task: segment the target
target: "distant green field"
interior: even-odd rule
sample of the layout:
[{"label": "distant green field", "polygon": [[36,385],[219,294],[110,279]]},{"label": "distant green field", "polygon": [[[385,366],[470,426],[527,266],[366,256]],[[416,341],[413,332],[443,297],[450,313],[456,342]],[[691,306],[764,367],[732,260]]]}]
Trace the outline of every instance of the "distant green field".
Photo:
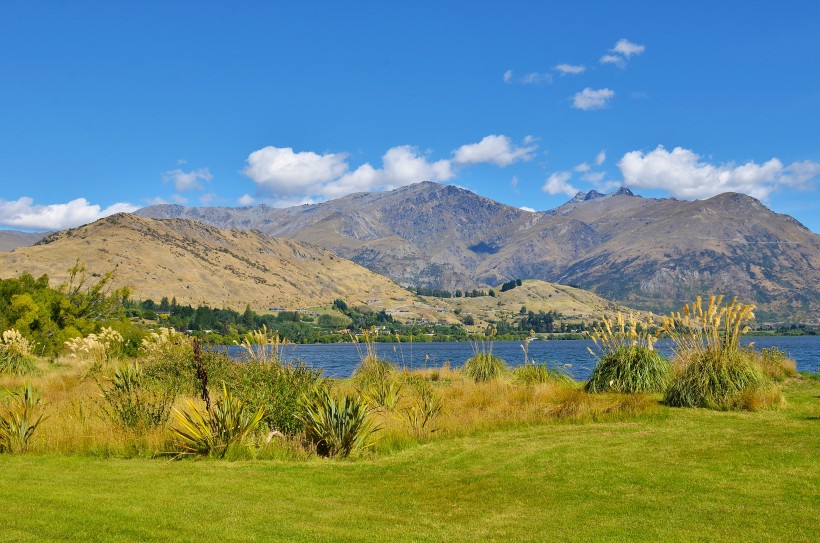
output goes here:
[{"label": "distant green field", "polygon": [[788,405],[782,410],[751,413],[662,408],[656,415],[630,422],[548,425],[489,432],[431,442],[393,455],[347,461],[182,461],[0,454],[0,542],[99,541],[308,541],[432,541],[721,541],[820,542],[820,380],[801,379],[784,385]]}]

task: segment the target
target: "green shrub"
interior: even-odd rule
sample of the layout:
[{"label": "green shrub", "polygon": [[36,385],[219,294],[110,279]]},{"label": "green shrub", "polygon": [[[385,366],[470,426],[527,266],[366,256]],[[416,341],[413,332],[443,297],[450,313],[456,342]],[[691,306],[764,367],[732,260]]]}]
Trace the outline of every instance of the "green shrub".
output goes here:
[{"label": "green shrub", "polygon": [[264,416],[264,407],[259,407],[255,412],[251,412],[240,398],[229,392],[223,383],[223,397],[215,401],[211,409],[201,409],[192,401],[188,400],[189,411],[184,412],[174,409],[173,414],[175,425],[171,427],[172,432],[178,439],[178,447],[177,456],[194,455],[212,456],[223,459],[232,446],[243,443],[246,437],[256,429]]},{"label": "green shrub", "polygon": [[155,392],[146,386],[141,366],[136,362],[132,362],[117,369],[109,386],[98,383],[102,398],[102,412],[104,416],[122,428],[134,431],[141,431],[164,424],[170,416],[170,408],[176,395],[164,387]]},{"label": "green shrub", "polygon": [[369,437],[380,428],[374,426],[370,414],[370,409],[365,401],[355,396],[345,395],[338,399],[333,397],[327,387],[318,387],[304,399],[304,409],[300,416],[305,426],[305,436],[313,445],[319,455],[333,457],[346,457],[355,452],[371,447],[373,443]]},{"label": "green shrub", "polygon": [[700,407],[723,410],[752,408],[772,405],[772,397],[780,398],[778,394],[772,395],[772,384],[757,363],[753,354],[743,350],[739,350],[729,353],[718,351],[703,351],[694,353],[687,359],[679,361],[665,397],[665,402],[669,405],[679,407]]},{"label": "green shrub", "polygon": [[629,393],[636,392],[660,392],[664,391],[669,382],[672,371],[671,364],[656,351],[642,346],[623,346],[613,351],[605,354],[599,358],[597,363],[586,386],[588,392],[603,392],[608,391]]},{"label": "green shrub", "polygon": [[463,372],[476,383],[490,381],[499,377],[507,370],[507,365],[502,359],[488,352],[479,352],[467,360],[462,368]]},{"label": "green shrub", "polygon": [[20,391],[8,392],[11,400],[0,414],[0,452],[23,452],[27,450],[30,441],[34,433],[44,419],[41,401],[29,382]]},{"label": "green shrub", "polygon": [[271,430],[277,430],[288,435],[295,435],[303,430],[302,420],[297,416],[302,408],[301,398],[312,391],[322,380],[322,371],[307,366],[304,362],[298,361],[285,364],[274,362],[232,362],[229,366],[219,367],[215,364],[211,363],[208,371],[221,376],[236,393],[242,397],[251,409],[264,408],[265,414],[262,422]]}]

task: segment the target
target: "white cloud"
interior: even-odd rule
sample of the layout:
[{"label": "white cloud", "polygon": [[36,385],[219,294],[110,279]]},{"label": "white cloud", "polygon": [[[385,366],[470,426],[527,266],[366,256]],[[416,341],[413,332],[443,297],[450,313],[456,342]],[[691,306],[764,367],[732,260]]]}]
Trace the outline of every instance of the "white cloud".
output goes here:
[{"label": "white cloud", "polygon": [[553,79],[552,74],[535,72],[530,72],[521,77],[520,82],[525,85],[551,83]]},{"label": "white cloud", "polygon": [[589,110],[600,109],[606,107],[608,101],[615,97],[615,92],[607,88],[594,90],[588,87],[582,91],[577,93],[573,97],[573,102],[572,107],[583,110]]},{"label": "white cloud", "polygon": [[675,198],[696,199],[706,198],[725,192],[740,192],[765,201],[771,193],[783,185],[793,186],[801,188],[820,173],[820,164],[808,161],[794,163],[786,167],[778,158],[773,158],[760,165],[752,161],[739,165],[733,163],[719,164],[708,163],[691,150],[678,147],[669,152],[662,145],[646,154],[640,151],[633,151],[625,154],[618,163],[626,186],[633,187],[663,189]]},{"label": "white cloud", "polygon": [[200,203],[204,205],[208,205],[217,200],[218,198],[217,194],[213,193],[208,193],[201,195],[199,198]]},{"label": "white cloud", "polygon": [[600,166],[601,165],[605,162],[606,158],[606,154],[605,150],[601,150],[597,155],[595,161],[596,166]]},{"label": "white cloud", "polygon": [[[537,147],[536,145],[515,146],[506,135],[490,135],[485,137],[478,143],[463,145],[454,152],[454,163],[459,164],[466,164],[489,163],[504,167],[508,166],[518,161],[527,161],[533,158],[533,153]],[[528,142],[527,137],[524,142]]]},{"label": "white cloud", "polygon": [[600,57],[599,62],[605,64],[609,63],[614,64],[620,67],[625,67],[625,60],[622,56],[614,55],[607,54]]},{"label": "white cloud", "polygon": [[590,165],[585,162],[575,166],[573,169],[576,172],[586,172],[590,170]]},{"label": "white cloud", "polygon": [[503,75],[503,81],[508,84],[511,83],[513,76],[513,71],[511,70],[507,70]]},{"label": "white cloud", "polygon": [[517,176],[513,176],[510,182],[510,185],[513,190],[513,192],[518,193],[518,188],[519,180]]},{"label": "white cloud", "polygon": [[646,50],[645,46],[634,43],[626,39],[620,39],[611,51],[612,52],[622,55],[627,59],[634,55],[641,54]]},{"label": "white cloud", "polygon": [[518,209],[532,213],[536,212],[537,211],[533,208],[523,206]]},{"label": "white cloud", "polygon": [[347,155],[331,153],[322,155],[311,152],[294,152],[291,147],[281,148],[270,146],[252,152],[247,159],[247,167],[242,171],[265,191],[275,195],[312,193],[323,184],[347,173],[348,168],[346,163]]},{"label": "white cloud", "polygon": [[37,230],[57,230],[74,227],[92,222],[106,216],[121,212],[133,212],[140,208],[129,203],[116,203],[105,208],[95,204],[91,204],[84,198],[79,198],[63,204],[36,205],[31,197],[23,197],[13,201],[0,200],[0,224],[10,227]]},{"label": "white cloud", "polygon": [[163,198],[158,196],[153,198],[142,200],[148,205],[163,205],[169,203]]},{"label": "white cloud", "polygon": [[563,63],[555,66],[555,70],[559,72],[563,75],[569,74],[574,75],[580,74],[586,71],[586,67],[582,65],[574,65]]},{"label": "white cloud", "polygon": [[237,199],[237,203],[238,203],[245,206],[253,205],[255,203],[255,199],[247,193]]},{"label": "white cloud", "polygon": [[203,187],[203,182],[209,182],[214,178],[208,168],[202,168],[188,172],[186,172],[180,169],[176,169],[163,172],[163,179],[167,182],[173,182],[177,191],[201,190]]},{"label": "white cloud", "polygon": [[181,195],[177,194],[173,194],[170,198],[176,204],[183,205],[188,203],[188,199]]},{"label": "white cloud", "polygon": [[543,191],[551,195],[564,194],[571,197],[578,193],[580,191],[569,183],[569,181],[572,176],[571,172],[564,171],[554,173],[549,176],[542,188]]}]

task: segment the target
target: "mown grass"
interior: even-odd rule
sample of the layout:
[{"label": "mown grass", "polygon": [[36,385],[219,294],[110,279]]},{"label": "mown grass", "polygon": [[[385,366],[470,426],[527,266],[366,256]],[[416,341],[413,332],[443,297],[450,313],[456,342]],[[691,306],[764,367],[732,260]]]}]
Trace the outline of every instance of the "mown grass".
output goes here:
[{"label": "mown grass", "polygon": [[820,537],[820,431],[820,381],[806,378],[784,382],[787,404],[783,409],[750,413],[660,407],[653,417],[589,424],[526,424],[450,437],[407,448],[397,453],[352,461],[322,460],[312,457],[297,461],[178,462],[137,458],[126,460],[50,454],[0,455],[0,540],[25,542],[58,541],[472,541],[817,541]]}]

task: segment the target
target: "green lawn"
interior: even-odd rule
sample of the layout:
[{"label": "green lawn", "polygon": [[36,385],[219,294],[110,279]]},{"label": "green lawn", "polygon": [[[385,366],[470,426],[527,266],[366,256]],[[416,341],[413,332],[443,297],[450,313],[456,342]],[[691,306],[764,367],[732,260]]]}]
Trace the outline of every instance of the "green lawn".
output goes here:
[{"label": "green lawn", "polygon": [[820,381],[803,379],[786,384],[787,407],[779,411],[743,413],[663,408],[652,418],[620,423],[560,424],[501,431],[439,441],[373,460],[292,462],[128,460],[28,455],[0,455],[0,541],[390,541],[683,541],[764,541],[783,542],[820,541]]}]

